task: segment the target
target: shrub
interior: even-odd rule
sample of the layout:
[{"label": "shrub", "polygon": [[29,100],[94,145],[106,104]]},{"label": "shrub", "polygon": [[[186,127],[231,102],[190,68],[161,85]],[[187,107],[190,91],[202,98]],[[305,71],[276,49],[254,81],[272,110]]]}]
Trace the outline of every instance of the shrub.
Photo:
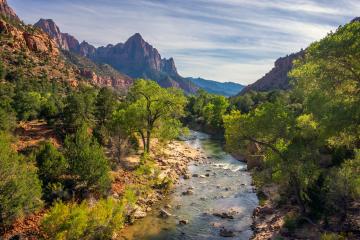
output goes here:
[{"label": "shrub", "polygon": [[69,160],[70,172],[77,180],[79,186],[82,186],[89,190],[101,193],[105,193],[110,187],[111,181],[109,171],[110,171],[110,167],[108,159],[106,157],[102,148],[93,138],[88,132],[88,129],[85,124],[78,129],[75,135],[71,136],[67,136],[65,140],[65,150],[67,159]]},{"label": "shrub", "polygon": [[0,209],[0,225],[5,226],[10,224],[18,218],[31,213],[36,210],[42,205],[41,198],[41,185],[36,173],[36,169],[33,163],[28,161],[22,156],[15,152],[12,148],[10,138],[7,134],[0,133]]},{"label": "shrub", "polygon": [[325,233],[321,235],[321,240],[345,240],[346,238],[340,235],[333,233]]},{"label": "shrub", "polygon": [[124,223],[124,208],[126,201],[119,201],[112,198],[102,200],[98,201],[95,205],[91,206],[85,201],[80,204],[73,203],[67,204],[60,202],[56,203],[45,216],[41,224],[42,229],[45,233],[48,239],[60,239],[65,240],[86,239],[93,240],[111,239],[115,232],[121,229]]},{"label": "shrub", "polygon": [[50,142],[45,142],[41,144],[39,149],[36,153],[36,159],[39,170],[39,175],[44,184],[52,183],[60,181],[60,177],[66,173],[68,168],[68,163],[63,154],[56,149]]}]

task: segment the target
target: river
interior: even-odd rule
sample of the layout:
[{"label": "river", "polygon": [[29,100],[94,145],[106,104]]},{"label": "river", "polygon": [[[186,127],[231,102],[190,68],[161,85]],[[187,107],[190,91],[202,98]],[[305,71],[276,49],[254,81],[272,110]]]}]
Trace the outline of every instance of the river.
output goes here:
[{"label": "river", "polygon": [[[226,239],[239,239],[243,240],[251,238],[252,232],[251,227],[253,210],[258,204],[258,200],[251,184],[251,177],[248,171],[246,171],[246,164],[235,159],[230,155],[223,151],[222,144],[216,140],[210,139],[209,135],[198,132],[191,132],[191,135],[185,142],[193,147],[202,149],[208,157],[208,163],[204,164],[190,164],[189,169],[190,175],[196,174],[200,175],[208,175],[208,177],[192,177],[187,180],[182,179],[175,187],[174,192],[167,197],[164,201],[143,219],[137,221],[122,232],[120,239],[133,240],[209,240],[225,239],[220,234],[220,229],[224,228],[235,233],[235,237],[229,237]],[[159,209],[163,208],[167,205],[171,205],[171,208],[167,211],[171,213],[171,217],[164,219],[159,217]],[[233,219],[224,219],[214,216],[213,213],[225,213],[231,211]],[[190,188],[193,188],[193,194],[185,196],[181,194]],[[188,224],[184,225],[180,225],[178,220],[188,220]]]}]

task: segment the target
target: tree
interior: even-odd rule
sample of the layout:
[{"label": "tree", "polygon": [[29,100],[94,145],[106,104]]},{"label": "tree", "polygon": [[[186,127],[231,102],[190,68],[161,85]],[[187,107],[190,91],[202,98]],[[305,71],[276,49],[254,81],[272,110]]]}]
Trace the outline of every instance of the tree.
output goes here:
[{"label": "tree", "polygon": [[81,127],[82,124],[88,124],[89,126],[93,126],[95,122],[95,116],[94,118],[95,111],[95,107],[96,93],[93,88],[86,87],[82,87],[76,92],[72,93],[67,97],[63,115],[64,119],[64,123],[67,130],[71,132],[75,132],[77,128]]},{"label": "tree", "polygon": [[181,126],[178,124],[174,124],[180,117],[184,115],[184,110],[186,103],[186,99],[181,90],[173,88],[166,89],[161,87],[154,81],[138,80],[130,90],[128,98],[129,104],[126,108],[124,114],[125,118],[128,122],[127,124],[129,131],[138,133],[141,137],[144,149],[144,153],[148,153],[150,150],[152,137],[162,131],[160,130],[168,125],[166,124],[172,124],[173,128]]},{"label": "tree", "polygon": [[95,107],[96,107],[95,115],[98,122],[98,125],[105,125],[112,119],[112,115],[116,108],[117,103],[117,99],[115,94],[114,91],[107,87],[103,87],[99,92],[96,99],[96,103]]},{"label": "tree", "polygon": [[5,77],[6,73],[5,68],[2,62],[0,60],[0,80],[3,80]]},{"label": "tree", "polygon": [[105,193],[109,190],[111,182],[109,173],[110,169],[109,163],[102,148],[93,137],[89,134],[89,130],[86,125],[82,125],[74,135],[67,136],[65,140],[65,154],[69,162],[69,169],[71,174],[75,177],[78,186],[88,189],[90,191]]},{"label": "tree", "polygon": [[43,142],[35,154],[38,168],[39,168],[38,174],[44,185],[46,185],[50,183],[54,183],[59,182],[61,178],[67,173],[68,169],[68,163],[63,154],[54,147],[52,143],[48,142]]},{"label": "tree", "polygon": [[37,170],[33,163],[14,151],[12,147],[9,135],[2,132],[0,134],[0,211],[0,226],[5,226],[10,224],[16,219],[31,213],[40,208],[42,204],[41,197],[41,184],[37,176]]},{"label": "tree", "polygon": [[225,127],[225,136],[228,148],[233,149],[238,149],[245,146],[250,143],[254,143],[258,144],[262,147],[264,160],[270,170],[269,180],[277,182],[287,189],[291,190],[301,208],[302,213],[306,213],[306,201],[308,200],[307,189],[317,179],[319,166],[317,164],[318,151],[317,134],[317,124],[313,119],[311,115],[303,115],[297,116],[287,104],[279,102],[275,103],[266,103],[251,111],[247,114],[242,114],[237,111],[224,117]]}]

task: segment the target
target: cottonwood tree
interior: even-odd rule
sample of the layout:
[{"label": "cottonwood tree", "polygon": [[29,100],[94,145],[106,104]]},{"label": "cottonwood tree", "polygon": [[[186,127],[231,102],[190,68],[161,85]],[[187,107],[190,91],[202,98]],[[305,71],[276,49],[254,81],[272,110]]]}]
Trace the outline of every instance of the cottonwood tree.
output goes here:
[{"label": "cottonwood tree", "polygon": [[119,122],[124,125],[124,129],[128,132],[136,133],[140,136],[143,145],[144,153],[148,153],[150,151],[152,138],[156,136],[160,138],[164,136],[163,131],[165,129],[173,128],[178,130],[181,126],[179,123],[179,118],[183,116],[185,111],[184,110],[187,100],[183,93],[179,89],[171,88],[166,89],[161,87],[154,81],[140,79],[135,82],[134,86],[130,89],[127,100],[128,104],[125,108],[118,111],[118,118],[123,120]]}]

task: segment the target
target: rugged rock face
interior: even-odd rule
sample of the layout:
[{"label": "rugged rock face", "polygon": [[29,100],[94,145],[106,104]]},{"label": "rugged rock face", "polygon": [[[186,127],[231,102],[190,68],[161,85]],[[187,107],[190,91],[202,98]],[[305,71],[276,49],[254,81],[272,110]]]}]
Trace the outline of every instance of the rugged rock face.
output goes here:
[{"label": "rugged rock face", "polygon": [[66,66],[66,62],[62,59],[56,42],[43,32],[30,26],[25,26],[12,23],[4,20],[0,20],[0,60],[6,68],[8,73],[18,72],[19,68],[23,69],[24,76],[29,77],[36,77],[43,75],[48,78],[46,79],[66,82],[73,86],[77,85],[79,77],[75,68]]},{"label": "rugged rock face", "polygon": [[7,18],[12,19],[10,20],[20,21],[19,17],[16,14],[12,8],[8,5],[6,0],[0,0],[0,15],[2,15],[6,17]]},{"label": "rugged rock face", "polygon": [[143,78],[155,80],[163,87],[173,87],[180,88],[189,93],[195,93],[199,88],[189,80],[180,76],[177,71],[174,60],[173,58],[167,59],[161,58],[161,56],[157,50],[143,39],[139,33],[135,34],[124,43],[119,43],[115,45],[110,44],[106,46],[97,48],[84,41],[80,44],[74,37],[68,34],[61,33],[60,29],[56,25],[53,20],[48,20],[42,19],[34,25],[42,29],[47,33],[57,42],[59,47],[64,50],[67,50],[80,55],[86,57],[99,64],[107,64],[111,66],[115,69],[133,78]]},{"label": "rugged rock face", "polygon": [[55,40],[59,47],[60,48],[64,50],[72,51],[77,52],[79,49],[79,45],[80,45],[77,39],[71,35],[66,33],[62,33],[59,28],[52,19],[41,19],[33,26],[35,26],[41,29],[46,33],[53,39]]},{"label": "rugged rock face", "polygon": [[133,81],[132,79],[126,76],[120,77],[113,76],[107,75],[100,76],[91,70],[83,69],[80,70],[80,75],[88,79],[94,84],[98,86],[103,86],[112,87],[119,90],[125,90],[127,89],[132,85]]},{"label": "rugged rock face", "polygon": [[85,57],[89,57],[94,55],[96,51],[96,48],[85,41],[84,41],[80,44],[79,49],[79,53],[80,55]]},{"label": "rugged rock face", "polygon": [[257,91],[268,91],[278,89],[282,89],[284,90],[289,89],[290,85],[289,84],[289,79],[288,74],[291,70],[293,66],[293,61],[305,55],[302,49],[300,52],[296,53],[280,58],[276,60],[274,68],[268,73],[263,77],[254,83],[244,88],[240,93],[240,95],[250,91],[250,90]]},{"label": "rugged rock face", "polygon": [[198,88],[188,79],[182,78],[178,73],[173,59],[163,59],[156,48],[155,48],[145,41],[139,33],[137,33],[129,38],[124,44],[120,43],[115,45],[109,45],[105,47],[101,47],[96,50],[94,54],[87,55],[96,62],[109,64],[116,69],[134,78],[145,78],[155,80],[163,87],[174,87],[181,88],[187,92],[191,93],[196,92]]},{"label": "rugged rock face", "polygon": [[45,34],[41,32],[34,31],[30,32],[25,29],[18,28],[10,24],[3,20],[0,20],[0,34],[10,36],[14,41],[9,43],[8,47],[12,47],[15,49],[23,48],[28,50],[28,51],[40,53],[39,52],[47,53],[50,55],[55,57],[58,56],[59,52],[57,48],[56,43]]}]

